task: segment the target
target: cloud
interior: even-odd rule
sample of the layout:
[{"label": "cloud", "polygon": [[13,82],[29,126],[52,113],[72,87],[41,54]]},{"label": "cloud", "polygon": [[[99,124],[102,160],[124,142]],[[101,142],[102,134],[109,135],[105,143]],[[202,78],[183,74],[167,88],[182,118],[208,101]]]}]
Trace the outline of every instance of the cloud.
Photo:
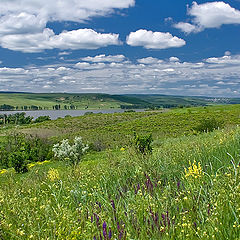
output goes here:
[{"label": "cloud", "polygon": [[172,25],[176,28],[179,29],[183,32],[187,34],[193,33],[197,33],[201,31],[203,29],[200,27],[189,23],[183,22],[179,22],[179,23]]},{"label": "cloud", "polygon": [[127,38],[127,44],[133,46],[141,46],[148,49],[164,49],[176,47],[181,47],[185,45],[186,43],[184,40],[172,35],[173,34],[160,32],[155,32],[144,30],[142,30],[142,29],[135,32],[131,32]]},{"label": "cloud", "polygon": [[[216,64],[222,64],[227,65],[225,64],[232,65],[240,65],[240,56],[238,55],[234,56],[226,55],[222,57],[212,57],[205,60],[207,63]],[[227,54],[230,52],[226,52]]]},{"label": "cloud", "polygon": [[58,56],[59,55],[60,56],[64,56],[72,54],[70,53],[72,52],[68,52],[64,51],[65,52],[59,52]]},{"label": "cloud", "polygon": [[181,60],[179,58],[175,57],[170,57],[169,60],[171,62],[179,62]]},{"label": "cloud", "polygon": [[123,55],[112,55],[106,56],[105,54],[101,54],[103,55],[99,55],[94,57],[87,56],[89,57],[82,58],[83,61],[92,62],[98,63],[101,62],[121,62],[125,60],[127,58]]},{"label": "cloud", "polygon": [[137,59],[138,63],[145,64],[158,64],[163,62],[164,61],[157,58],[149,57],[145,58],[139,59],[138,60]]},{"label": "cloud", "polygon": [[[166,60],[150,57],[139,59],[135,62],[131,61],[113,62],[100,62],[84,61],[76,63],[63,63],[54,65],[38,66],[27,66],[23,68],[10,68],[4,67],[0,68],[0,89],[11,91],[23,91],[40,92],[88,92],[123,93],[141,93],[195,95],[228,96],[235,94],[234,92],[240,92],[240,55],[227,55],[220,57],[213,57],[205,59],[200,62],[179,62],[175,56]],[[93,59],[98,59],[96,55]]]},{"label": "cloud", "polygon": [[22,12],[18,14],[12,14],[4,15],[4,16],[0,18],[0,35],[19,34],[29,33],[29,32],[33,33],[41,31],[45,28],[47,22],[45,18],[41,18],[40,16],[36,16],[32,14]]},{"label": "cloud", "polygon": [[209,2],[201,4],[197,4],[196,2],[193,2],[193,4],[188,10],[188,15],[192,17],[191,23],[181,22],[173,25],[176,29],[177,28],[186,33],[194,33],[202,31],[207,28],[218,28],[226,24],[240,24],[240,11],[232,7],[228,4],[221,1],[217,1],[219,2]]},{"label": "cloud", "polygon": [[77,49],[96,49],[101,47],[105,47],[109,45],[117,45],[121,43],[118,39],[118,34],[108,33],[98,33],[91,29],[81,29],[70,31],[64,31],[57,36],[52,29],[47,28],[47,23],[57,21],[64,21],[83,22],[95,16],[105,16],[111,14],[117,9],[122,9],[134,6],[136,0],[117,0],[113,1],[109,0],[90,0],[86,1],[82,0],[69,0],[65,1],[61,0],[53,0],[49,1],[45,0],[35,0],[31,1],[27,0],[1,0],[0,17],[0,45],[1,47],[16,51],[29,52],[39,52],[44,50],[58,48],[63,50],[68,49],[76,50]]},{"label": "cloud", "polygon": [[28,34],[15,34],[3,36],[0,40],[0,43],[3,48],[7,48],[11,50],[25,52],[29,53],[40,52],[47,49],[52,49],[56,48],[64,50],[71,49],[71,50],[84,49],[96,49],[101,47],[105,47],[109,45],[119,45],[120,43],[118,34],[108,34],[98,33],[91,29],[80,29],[66,32],[68,31],[63,32],[56,36],[53,31],[49,28],[45,28],[42,33]]},{"label": "cloud", "polygon": [[105,47],[109,45],[119,45],[120,43],[118,34],[110,34],[98,33],[91,29],[77,29],[79,30],[67,31],[63,32],[59,35],[55,35],[50,39],[49,44],[52,48],[67,49],[74,49],[72,50],[81,49],[96,49],[101,47]]},{"label": "cloud", "polygon": [[115,9],[121,9],[128,8],[135,5],[135,0],[100,0],[87,0],[89,1],[81,0],[66,0],[68,1],[60,0],[31,0],[33,1],[25,0],[1,0],[0,15],[17,14],[22,13],[26,13],[31,14],[37,16],[41,16],[49,21],[67,21],[82,22],[96,16],[105,16],[113,13]]}]

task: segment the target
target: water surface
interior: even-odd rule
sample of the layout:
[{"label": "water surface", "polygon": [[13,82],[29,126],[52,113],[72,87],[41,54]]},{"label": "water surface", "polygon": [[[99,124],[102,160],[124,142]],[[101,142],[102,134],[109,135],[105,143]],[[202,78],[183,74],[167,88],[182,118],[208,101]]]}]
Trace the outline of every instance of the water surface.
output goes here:
[{"label": "water surface", "polygon": [[[6,115],[12,114],[24,112],[26,113],[26,116],[30,116],[34,118],[35,119],[40,116],[48,116],[53,120],[54,120],[60,117],[62,118],[68,115],[72,116],[73,117],[78,116],[82,116],[88,112],[99,113],[121,113],[125,111],[127,111],[123,109],[109,109],[105,110],[46,110],[28,111],[0,111],[0,115],[3,114],[8,114]],[[133,111],[140,112],[145,111],[142,109],[138,109]]]}]

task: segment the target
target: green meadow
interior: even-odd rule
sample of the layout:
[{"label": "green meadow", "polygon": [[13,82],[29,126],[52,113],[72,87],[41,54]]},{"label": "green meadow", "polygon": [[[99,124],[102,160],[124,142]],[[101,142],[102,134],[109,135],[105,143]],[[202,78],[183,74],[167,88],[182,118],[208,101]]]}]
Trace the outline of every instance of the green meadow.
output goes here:
[{"label": "green meadow", "polygon": [[[71,117],[29,125],[1,127],[1,136],[0,195],[0,239],[99,239],[153,240],[162,239],[229,239],[238,240],[240,235],[240,127],[240,105],[220,105],[214,106],[143,112],[139,113],[131,112],[108,114],[92,114],[80,117]],[[83,142],[89,145],[88,151],[82,155],[80,161],[74,164],[70,163],[71,156],[62,158],[54,157],[52,151],[53,145],[67,138],[72,145],[76,136],[82,136]],[[135,138],[136,134],[142,139],[152,133],[151,151],[141,152]],[[18,174],[11,166],[17,158],[22,160],[21,164],[26,164],[28,171]],[[216,126],[210,131],[198,131],[204,122]],[[28,151],[25,159],[20,155]]]}]

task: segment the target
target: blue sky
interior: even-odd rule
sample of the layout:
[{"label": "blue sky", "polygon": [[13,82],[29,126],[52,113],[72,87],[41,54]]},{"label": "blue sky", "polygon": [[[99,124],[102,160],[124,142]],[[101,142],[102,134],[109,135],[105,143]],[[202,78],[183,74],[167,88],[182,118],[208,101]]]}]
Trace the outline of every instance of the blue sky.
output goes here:
[{"label": "blue sky", "polygon": [[240,0],[220,1],[210,1],[148,0],[50,0],[1,0],[0,7],[0,91],[49,92],[101,92],[113,94],[134,93],[144,93],[161,94],[203,96],[239,97],[240,89]]}]

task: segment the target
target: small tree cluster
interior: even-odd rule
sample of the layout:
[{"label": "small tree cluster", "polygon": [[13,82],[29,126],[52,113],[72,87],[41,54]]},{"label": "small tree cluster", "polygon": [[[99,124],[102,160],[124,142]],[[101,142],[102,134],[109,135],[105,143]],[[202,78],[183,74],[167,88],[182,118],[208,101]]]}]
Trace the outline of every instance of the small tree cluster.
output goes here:
[{"label": "small tree cluster", "polygon": [[152,147],[151,145],[153,141],[152,136],[152,134],[149,134],[144,136],[140,136],[135,133],[134,135],[135,135],[134,143],[136,150],[142,154],[147,155],[145,154],[152,153]]},{"label": "small tree cluster", "polygon": [[194,130],[198,132],[211,132],[217,129],[218,129],[222,128],[224,123],[221,121],[219,121],[214,118],[209,118],[211,119],[203,119],[200,123],[200,124],[195,127]]},{"label": "small tree cluster", "polygon": [[0,168],[8,168],[13,167],[17,173],[22,173],[27,172],[27,164],[34,162],[42,162],[48,160],[52,158],[51,144],[47,140],[27,135],[13,133],[13,134],[7,136],[5,141],[1,143],[0,148]]}]

